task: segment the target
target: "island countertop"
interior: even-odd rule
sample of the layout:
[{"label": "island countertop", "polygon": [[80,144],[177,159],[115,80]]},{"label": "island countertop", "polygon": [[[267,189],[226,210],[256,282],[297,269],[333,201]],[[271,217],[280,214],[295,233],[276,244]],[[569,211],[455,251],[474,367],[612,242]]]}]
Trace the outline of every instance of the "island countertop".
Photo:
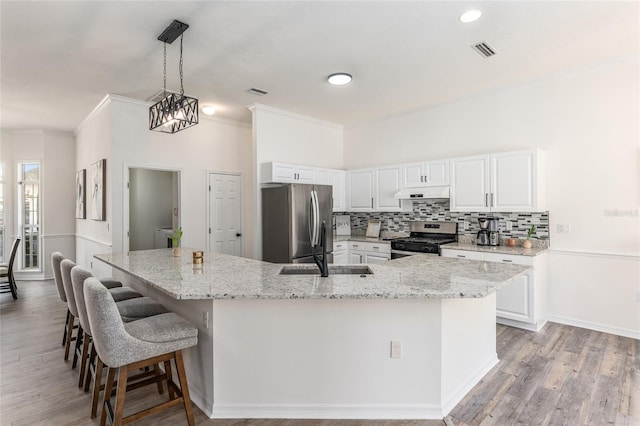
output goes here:
[{"label": "island countertop", "polygon": [[161,249],[94,255],[95,258],[148,284],[173,298],[198,300],[215,299],[426,299],[474,298],[484,297],[531,269],[529,266],[472,261],[419,254],[379,264],[368,265],[374,273],[363,277],[356,275],[331,275],[324,279],[317,275],[278,275],[282,265],[212,252],[204,254],[204,264],[192,265],[192,249],[182,248],[182,256],[174,257],[171,249]]}]

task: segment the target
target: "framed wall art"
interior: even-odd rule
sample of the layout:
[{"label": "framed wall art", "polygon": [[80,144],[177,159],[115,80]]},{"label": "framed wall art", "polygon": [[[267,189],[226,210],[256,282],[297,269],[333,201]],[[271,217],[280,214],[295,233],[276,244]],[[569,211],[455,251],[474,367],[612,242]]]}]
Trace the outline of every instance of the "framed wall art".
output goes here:
[{"label": "framed wall art", "polygon": [[82,169],[76,173],[76,185],[75,194],[76,198],[75,205],[76,219],[86,219],[86,169]]},{"label": "framed wall art", "polygon": [[103,159],[96,162],[91,165],[91,192],[92,212],[91,219],[100,221],[104,221],[106,218],[106,196],[105,187],[106,165],[106,159]]}]

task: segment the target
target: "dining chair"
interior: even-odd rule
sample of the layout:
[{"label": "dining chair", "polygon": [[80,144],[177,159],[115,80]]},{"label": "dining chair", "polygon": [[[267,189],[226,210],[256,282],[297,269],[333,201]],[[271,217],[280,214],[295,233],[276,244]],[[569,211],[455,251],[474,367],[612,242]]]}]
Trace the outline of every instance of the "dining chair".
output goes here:
[{"label": "dining chair", "polygon": [[7,264],[0,265],[0,280],[3,280],[0,284],[0,293],[6,293],[10,292],[15,301],[18,297],[17,288],[13,271],[16,256],[21,237],[17,237],[14,241],[11,249],[9,261]]}]

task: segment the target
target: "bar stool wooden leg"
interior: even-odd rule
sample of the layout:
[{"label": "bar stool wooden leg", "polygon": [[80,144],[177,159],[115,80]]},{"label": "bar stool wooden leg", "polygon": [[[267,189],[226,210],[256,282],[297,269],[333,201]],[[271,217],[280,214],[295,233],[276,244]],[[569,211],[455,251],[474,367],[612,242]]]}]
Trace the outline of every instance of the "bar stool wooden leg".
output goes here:
[{"label": "bar stool wooden leg", "polygon": [[88,392],[91,384],[91,378],[95,376],[96,356],[96,352],[92,342],[90,346],[90,355],[88,360],[88,364],[85,381],[84,386],[84,392]]},{"label": "bar stool wooden leg", "polygon": [[[119,370],[117,388],[116,394],[115,411],[113,419],[113,426],[121,426],[123,423],[123,419],[125,399],[127,389],[128,371],[128,366],[123,366],[118,369]],[[107,394],[105,390],[105,399]]]},{"label": "bar stool wooden leg", "polygon": [[[116,369],[112,368],[108,368],[107,381],[105,387],[103,406],[101,417],[100,426],[106,426],[106,421],[108,409],[107,404],[109,404],[109,400],[113,389],[113,384],[115,377]],[[98,380],[95,381],[98,382]],[[97,386],[100,387],[100,385]]]},{"label": "bar stool wooden leg", "polygon": [[68,362],[70,348],[71,346],[71,342],[73,339],[72,334],[73,336],[74,325],[75,319],[74,315],[69,312],[68,311],[69,317],[69,321],[67,329],[65,348],[64,360]]},{"label": "bar stool wooden leg", "polygon": [[70,312],[71,311],[67,310],[65,325],[65,327],[63,333],[62,346],[65,346],[67,338],[68,329],[70,318]]},{"label": "bar stool wooden leg", "polygon": [[192,404],[190,398],[186,374],[183,362],[182,351],[175,351],[175,360],[178,377],[182,393],[183,400],[183,404],[185,409],[188,422],[188,426],[194,426],[195,424],[194,417],[192,409]]},{"label": "bar stool wooden leg", "polygon": [[175,399],[175,394],[173,388],[170,384],[172,380],[172,369],[171,365],[170,360],[166,360],[165,362],[164,360],[164,366],[167,384],[168,392],[170,400]]},{"label": "bar stool wooden leg", "polygon": [[84,332],[82,345],[82,351],[80,367],[78,387],[82,387],[84,383],[85,375],[87,364],[89,350],[89,346],[91,338],[86,332]]},{"label": "bar stool wooden leg", "polygon": [[[160,368],[158,363],[157,363],[153,365],[154,374],[156,378],[160,378],[162,375]],[[163,393],[163,387],[162,380],[158,379],[157,382],[157,388],[160,395],[164,394]]]},{"label": "bar stool wooden leg", "polygon": [[[94,379],[94,383],[92,399],[92,404],[91,419],[97,418],[97,412],[99,401],[99,396],[102,386],[102,377],[104,365],[101,359],[96,355],[96,367]],[[103,424],[102,421],[101,419],[101,424]]]},{"label": "bar stool wooden leg", "polygon": [[79,359],[79,355],[81,352],[81,346],[83,342],[83,339],[84,331],[80,325],[79,325],[75,340],[74,353],[72,365],[72,369],[76,368],[78,359]]}]

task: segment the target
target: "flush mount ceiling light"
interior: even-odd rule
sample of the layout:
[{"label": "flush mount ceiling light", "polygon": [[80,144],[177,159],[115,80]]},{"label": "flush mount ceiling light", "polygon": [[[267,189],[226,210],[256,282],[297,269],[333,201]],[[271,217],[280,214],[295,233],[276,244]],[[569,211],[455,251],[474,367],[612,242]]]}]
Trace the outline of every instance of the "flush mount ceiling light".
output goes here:
[{"label": "flush mount ceiling light", "polygon": [[216,110],[216,108],[212,105],[203,105],[202,110],[203,113],[210,116],[215,114]]},{"label": "flush mount ceiling light", "polygon": [[335,85],[344,85],[348,84],[352,81],[352,77],[350,74],[341,72],[340,73],[336,73],[329,75],[327,79],[330,84]]},{"label": "flush mount ceiling light", "polygon": [[469,23],[473,22],[477,20],[481,17],[482,13],[481,11],[477,10],[469,10],[465,12],[459,17],[460,21],[464,23]]},{"label": "flush mount ceiling light", "polygon": [[[183,78],[183,33],[190,26],[175,19],[163,32],[157,39],[164,43],[164,73],[163,98],[149,108],[149,129],[169,133],[175,133],[197,124],[198,124],[198,99],[184,95]],[[180,36],[180,59],[179,64],[180,86],[180,93],[171,93],[167,94],[166,85],[166,47],[178,38]]]}]

